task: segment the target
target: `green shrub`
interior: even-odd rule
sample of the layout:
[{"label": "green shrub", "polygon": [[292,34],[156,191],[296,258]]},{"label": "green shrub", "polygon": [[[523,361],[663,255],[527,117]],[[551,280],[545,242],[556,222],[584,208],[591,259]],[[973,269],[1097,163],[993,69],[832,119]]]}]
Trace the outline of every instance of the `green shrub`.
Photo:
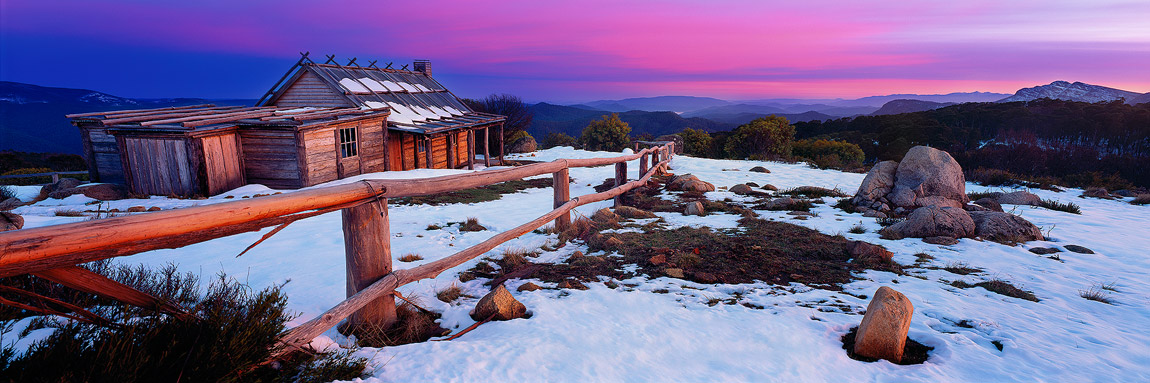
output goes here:
[{"label": "green shrub", "polygon": [[519,130],[509,135],[509,137],[505,139],[505,142],[509,144],[513,143],[520,139],[530,137],[532,136],[529,133],[523,130]]},{"label": "green shrub", "polygon": [[792,153],[792,145],[795,133],[795,127],[784,117],[773,115],[753,120],[747,124],[738,127],[727,140],[724,148],[730,158],[760,160],[789,157]]},{"label": "green shrub", "polygon": [[576,147],[577,141],[575,138],[560,132],[553,132],[546,135],[542,144],[544,149],[561,146]]},{"label": "green shrub", "polygon": [[630,126],[625,122],[619,119],[618,114],[614,113],[608,116],[604,115],[601,120],[592,121],[583,131],[579,141],[584,149],[588,150],[603,151],[620,151],[628,146],[630,142],[629,134],[631,130]]},{"label": "green shrub", "polygon": [[684,153],[698,157],[708,157],[712,152],[713,139],[707,132],[701,129],[697,130],[688,128],[677,134],[684,139]]},{"label": "green shrub", "polygon": [[831,169],[854,168],[860,167],[866,155],[858,145],[846,142],[821,139],[805,139],[794,142],[792,152],[793,156],[811,160],[815,166],[821,169]]},{"label": "green shrub", "polygon": [[197,290],[198,278],[190,274],[179,275],[173,265],[157,271],[142,268],[110,267],[105,263],[90,266],[97,272],[170,302],[188,311],[193,319],[183,319],[105,300],[29,277],[18,280],[6,277],[3,283],[28,288],[43,286],[47,290],[33,290],[46,295],[71,295],[81,299],[69,300],[107,319],[113,326],[103,326],[75,321],[43,321],[57,330],[46,338],[34,344],[22,355],[0,354],[0,375],[16,381],[85,381],[90,382],[159,381],[255,382],[348,379],[361,377],[367,360],[336,355],[313,364],[309,356],[297,354],[285,359],[278,370],[264,364],[271,355],[285,325],[293,317],[285,309],[287,299],[278,286],[255,292],[249,287],[221,275],[209,285],[202,297]]}]

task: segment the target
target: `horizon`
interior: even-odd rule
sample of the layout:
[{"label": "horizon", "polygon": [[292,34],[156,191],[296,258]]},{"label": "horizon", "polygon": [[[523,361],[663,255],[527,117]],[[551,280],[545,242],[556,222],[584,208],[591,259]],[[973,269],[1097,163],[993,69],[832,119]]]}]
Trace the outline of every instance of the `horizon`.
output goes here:
[{"label": "horizon", "polygon": [[460,97],[475,98],[497,93],[514,94],[532,102],[571,103],[671,95],[709,97],[732,101],[786,98],[811,100],[848,99],[882,95],[987,92],[1007,94],[1057,80],[1076,81],[1141,93],[1150,91],[1150,78],[1143,71],[1150,54],[1150,3],[1122,0],[1090,3],[1029,1],[1007,4],[985,1],[910,7],[897,3],[841,4],[825,1],[776,4],[736,0],[702,6],[689,1],[625,3],[593,1],[571,4],[438,2],[434,4],[383,4],[353,0],[321,4],[285,0],[269,7],[261,1],[238,4],[216,0],[192,3],[121,0],[98,4],[61,0],[13,0],[0,3],[0,80],[54,87],[85,88],[129,98],[259,98],[305,51],[317,58],[334,53],[342,65],[353,56],[364,64],[373,59],[402,66],[416,59],[431,59],[436,78]]}]

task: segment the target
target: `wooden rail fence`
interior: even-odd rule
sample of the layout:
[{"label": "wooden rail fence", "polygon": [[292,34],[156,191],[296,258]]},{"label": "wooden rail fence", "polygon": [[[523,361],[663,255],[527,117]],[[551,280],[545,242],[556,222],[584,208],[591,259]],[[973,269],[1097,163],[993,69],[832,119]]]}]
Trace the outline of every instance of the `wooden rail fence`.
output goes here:
[{"label": "wooden rail fence", "polygon": [[60,175],[76,175],[89,174],[89,171],[64,171],[62,172],[47,172],[43,173],[21,174],[4,175],[0,175],[0,179],[21,178],[29,178],[45,176],[50,176],[53,183],[59,181]]},{"label": "wooden rail fence", "polygon": [[[565,230],[571,222],[570,211],[578,206],[610,199],[618,206],[621,194],[645,184],[658,170],[666,168],[674,152],[672,142],[612,158],[563,159],[511,168],[432,178],[404,180],[369,180],[238,201],[0,233],[0,277],[32,274],[75,288],[135,305],[182,315],[175,306],[77,266],[83,263],[165,248],[176,248],[213,239],[275,226],[264,239],[296,220],[340,210],[345,243],[348,298],[317,317],[285,332],[280,340],[286,349],[306,344],[346,318],[352,326],[360,324],[387,325],[395,321],[394,291],[400,286],[423,279],[433,278],[506,242],[554,221],[556,229]],[[392,270],[387,198],[418,196],[473,188],[545,174],[553,175],[554,209],[542,216],[447,257],[409,269]],[[591,167],[614,164],[615,168],[615,186],[607,191],[570,198],[568,168]],[[639,159],[639,178],[628,182],[626,162]]]}]

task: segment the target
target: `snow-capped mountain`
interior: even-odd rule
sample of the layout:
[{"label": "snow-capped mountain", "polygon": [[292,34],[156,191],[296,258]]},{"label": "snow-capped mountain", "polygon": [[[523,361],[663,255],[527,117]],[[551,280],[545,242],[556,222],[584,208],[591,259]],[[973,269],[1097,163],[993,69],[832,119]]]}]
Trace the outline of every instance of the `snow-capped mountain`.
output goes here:
[{"label": "snow-capped mountain", "polygon": [[1044,98],[1057,99],[1092,103],[1122,99],[1129,103],[1143,94],[1118,89],[1078,82],[1071,83],[1066,81],[1055,81],[1050,84],[1021,89],[1011,96],[998,101],[999,102],[1029,101]]}]

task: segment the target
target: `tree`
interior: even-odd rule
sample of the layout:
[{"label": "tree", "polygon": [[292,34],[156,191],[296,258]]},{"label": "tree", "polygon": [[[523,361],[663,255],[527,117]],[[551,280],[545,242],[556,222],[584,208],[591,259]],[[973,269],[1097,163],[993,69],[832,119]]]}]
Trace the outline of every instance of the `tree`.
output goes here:
[{"label": "tree", "polygon": [[577,143],[575,138],[561,132],[553,132],[547,134],[544,139],[543,144],[544,149],[560,146],[567,146],[574,147]]},{"label": "tree", "polygon": [[[461,99],[461,101],[474,111],[506,116],[503,129],[504,144],[508,145],[512,143],[511,138],[521,131],[526,131],[531,124],[533,118],[533,114],[526,104],[517,96],[509,94],[493,94],[481,99]],[[489,138],[491,147],[496,148],[499,142],[498,134],[491,134]]]},{"label": "tree", "polygon": [[698,157],[709,157],[711,153],[713,140],[709,133],[703,130],[698,130],[686,128],[681,132],[677,134],[684,139],[684,146],[683,150],[688,154]]},{"label": "tree", "polygon": [[631,130],[629,125],[619,119],[618,114],[612,113],[610,116],[604,115],[601,120],[592,121],[583,131],[580,138],[580,142],[584,149],[588,150],[609,151],[620,151],[628,146],[630,141],[629,134]]},{"label": "tree", "polygon": [[739,159],[748,158],[756,160],[763,160],[773,158],[784,158],[790,156],[796,128],[784,117],[771,115],[753,120],[747,124],[739,126],[727,141],[725,147],[728,156]]}]

